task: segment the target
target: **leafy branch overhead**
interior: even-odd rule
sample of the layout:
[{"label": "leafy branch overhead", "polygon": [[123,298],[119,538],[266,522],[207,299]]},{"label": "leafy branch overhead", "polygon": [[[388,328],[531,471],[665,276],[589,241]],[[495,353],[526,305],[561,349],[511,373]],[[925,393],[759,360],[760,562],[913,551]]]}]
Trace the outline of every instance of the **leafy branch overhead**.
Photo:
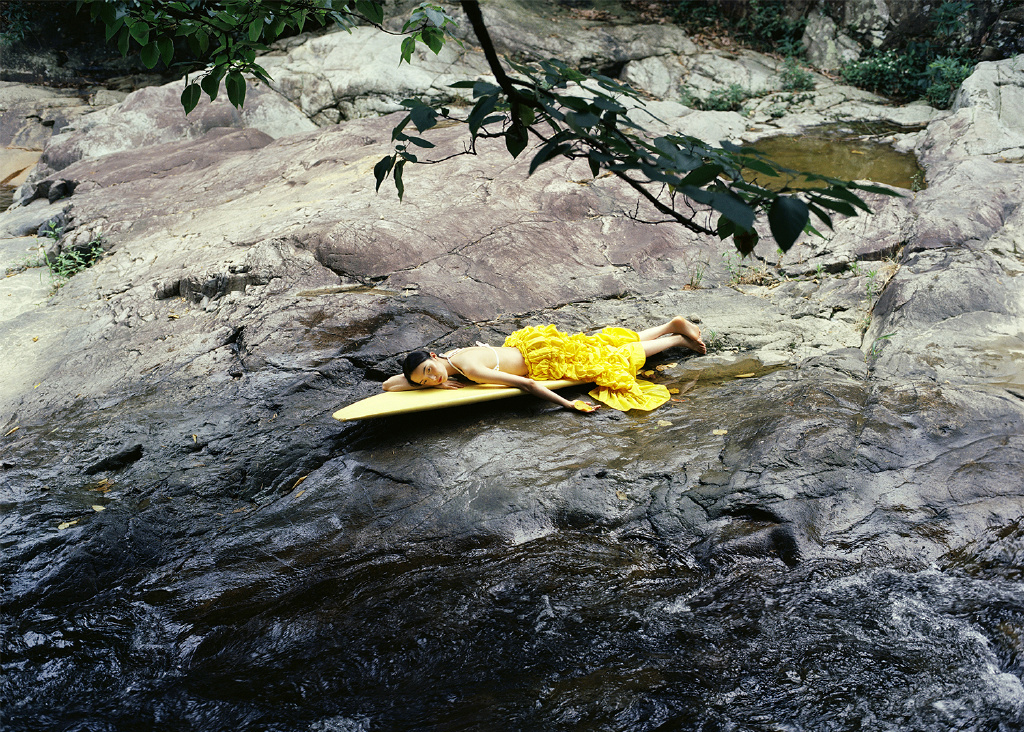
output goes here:
[{"label": "leafy branch overhead", "polygon": [[[627,85],[597,73],[585,74],[555,59],[524,63],[499,59],[477,2],[460,3],[488,62],[495,82],[465,80],[451,86],[471,91],[474,104],[467,115],[411,99],[403,101],[408,113],[392,132],[393,150],[374,167],[377,190],[390,175],[402,199],[406,164],[441,163],[419,157],[435,145],[422,136],[443,119],[465,125],[470,136],[464,154],[474,154],[479,138],[501,138],[510,154],[516,158],[535,142],[529,173],[553,159],[585,159],[595,177],[608,172],[622,180],[665,218],[696,232],[730,238],[743,255],[752,251],[759,239],[754,222],[763,215],[780,249],[788,250],[803,231],[818,233],[811,220],[831,228],[834,213],[851,216],[870,211],[857,192],[897,195],[889,189],[784,169],[752,150],[723,142],[718,147],[686,135],[649,136],[632,116],[647,112],[639,95]],[[230,102],[237,107],[244,105],[246,72],[269,84],[269,75],[255,60],[275,40],[310,25],[336,24],[350,31],[356,24],[367,23],[386,33],[382,4],[370,0],[78,0],[106,25],[106,36],[126,54],[135,47],[147,67],[173,62],[177,39],[186,42],[194,58],[180,62],[187,74],[181,100],[186,113],[195,108],[204,92],[214,100],[223,81]],[[439,54],[458,26],[439,4],[422,3],[403,26],[400,63],[410,63],[418,42]],[[801,177],[821,187],[797,191],[789,185]]]}]

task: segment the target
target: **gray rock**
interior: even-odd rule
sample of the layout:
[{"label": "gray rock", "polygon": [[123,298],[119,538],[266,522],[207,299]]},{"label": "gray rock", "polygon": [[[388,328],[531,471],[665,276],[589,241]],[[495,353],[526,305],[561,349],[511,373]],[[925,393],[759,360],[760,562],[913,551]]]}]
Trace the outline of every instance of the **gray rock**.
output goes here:
[{"label": "gray rock", "polygon": [[[408,175],[404,202],[371,178],[396,118],[364,119],[276,138],[256,129],[221,129],[73,162],[25,187],[38,202],[0,214],[2,232],[28,210],[66,210],[65,245],[102,235],[108,253],[40,304],[13,293],[33,269],[5,279],[0,296],[19,303],[0,325],[5,553],[12,687],[47,703],[74,688],[75,705],[108,698],[111,679],[142,679],[128,701],[186,718],[223,713],[252,697],[248,679],[268,680],[274,715],[301,695],[290,686],[297,665],[324,672],[301,690],[306,728],[355,728],[337,698],[374,710],[372,725],[398,728],[392,709],[455,676],[439,697],[449,721],[466,694],[494,708],[493,679],[531,678],[501,702],[512,727],[547,728],[549,706],[586,724],[626,709],[664,726],[677,720],[679,668],[716,726],[756,729],[780,697],[792,701],[800,726],[942,727],[949,719],[934,700],[967,700],[950,713],[980,729],[1019,722],[1019,678],[1004,663],[1015,655],[1021,552],[1024,311],[1020,168],[968,144],[939,149],[953,129],[979,143],[987,119],[967,108],[931,123],[921,141],[930,188],[906,199],[876,199],[877,219],[841,221],[828,241],[803,241],[782,260],[804,262],[808,275],[786,279],[764,245],[742,266],[727,258],[729,244],[634,220],[635,193],[562,160],[529,176],[496,145]],[[376,392],[407,350],[492,342],[523,325],[552,322],[567,330],[655,324],[677,313],[697,315],[711,353],[668,352],[649,361],[650,378],[679,391],[657,412],[575,414],[526,397],[501,404],[344,425],[329,418],[335,407]],[[724,669],[748,668],[751,684],[698,686]],[[243,724],[287,724],[247,701]],[[436,155],[459,151],[459,131],[438,130]],[[27,241],[8,238],[0,252],[15,260]],[[59,689],[37,670],[41,658],[59,680]],[[680,110],[665,126],[701,118]],[[530,699],[524,714],[511,697]]]},{"label": "gray rock", "polygon": [[256,82],[250,81],[244,109],[238,112],[228,101],[223,86],[217,99],[212,104],[205,95],[192,113],[184,116],[180,100],[184,82],[180,81],[161,86],[141,89],[127,96],[123,102],[81,118],[72,128],[55,137],[47,144],[41,162],[48,172],[58,171],[83,158],[93,158],[175,140],[194,139],[215,128],[253,128],[275,137],[316,129],[298,110],[275,92]]},{"label": "gray rock", "polygon": [[856,41],[840,31],[835,21],[827,15],[819,11],[809,14],[802,42],[805,48],[808,61],[819,69],[833,71],[838,69],[848,62],[857,60],[861,54],[861,47]]}]

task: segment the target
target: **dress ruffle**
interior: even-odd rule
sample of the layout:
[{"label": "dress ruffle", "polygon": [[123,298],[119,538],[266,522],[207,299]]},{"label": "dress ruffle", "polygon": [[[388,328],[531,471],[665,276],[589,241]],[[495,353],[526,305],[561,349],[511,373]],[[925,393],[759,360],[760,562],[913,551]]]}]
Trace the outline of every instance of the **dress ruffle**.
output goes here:
[{"label": "dress ruffle", "polygon": [[517,348],[526,360],[529,377],[536,380],[567,379],[577,381],[595,382],[596,388],[589,393],[594,398],[609,406],[622,411],[631,409],[652,410],[669,400],[668,390],[663,386],[637,379],[635,375],[645,364],[645,355],[637,333],[624,328],[608,327],[593,335],[578,334],[570,335],[557,330],[554,325],[526,327],[509,335],[504,342],[504,346]]}]

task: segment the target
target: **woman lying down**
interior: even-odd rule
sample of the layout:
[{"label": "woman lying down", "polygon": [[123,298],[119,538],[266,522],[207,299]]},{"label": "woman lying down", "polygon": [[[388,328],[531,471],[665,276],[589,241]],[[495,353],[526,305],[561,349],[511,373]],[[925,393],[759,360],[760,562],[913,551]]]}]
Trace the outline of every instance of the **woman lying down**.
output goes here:
[{"label": "woman lying down", "polygon": [[440,355],[425,350],[409,353],[403,363],[403,374],[390,377],[383,384],[384,391],[399,391],[429,387],[456,389],[466,385],[458,376],[469,382],[513,386],[566,408],[590,413],[600,407],[581,400],[571,402],[536,382],[563,379],[597,384],[589,396],[613,408],[624,411],[631,409],[652,410],[666,402],[670,395],[665,387],[635,378],[648,357],[674,347],[684,346],[700,354],[707,352],[698,327],[680,315],[664,324],[637,332],[625,328],[607,327],[593,335],[562,333],[552,325],[527,327],[509,335],[501,348],[484,345],[456,349]]}]

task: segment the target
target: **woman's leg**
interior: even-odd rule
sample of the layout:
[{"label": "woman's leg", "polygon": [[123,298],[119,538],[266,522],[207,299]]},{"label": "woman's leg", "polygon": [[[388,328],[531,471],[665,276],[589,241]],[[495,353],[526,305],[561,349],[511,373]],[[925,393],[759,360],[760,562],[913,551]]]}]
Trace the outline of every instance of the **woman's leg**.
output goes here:
[{"label": "woman's leg", "polygon": [[701,339],[701,331],[697,326],[681,316],[677,316],[665,324],[638,332],[639,338],[648,357],[672,347],[683,345],[703,355],[707,351],[706,346]]}]

